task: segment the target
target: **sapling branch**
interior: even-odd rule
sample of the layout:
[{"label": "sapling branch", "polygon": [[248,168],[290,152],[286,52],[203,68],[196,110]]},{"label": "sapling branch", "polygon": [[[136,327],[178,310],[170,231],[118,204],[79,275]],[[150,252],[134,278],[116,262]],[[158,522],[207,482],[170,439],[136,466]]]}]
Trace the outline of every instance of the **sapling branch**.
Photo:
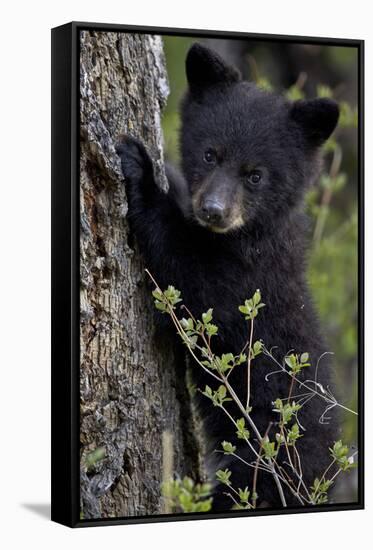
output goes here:
[{"label": "sapling branch", "polygon": [[[218,333],[218,327],[211,323],[213,312],[212,308],[202,315],[202,320],[197,320],[183,303],[180,307],[190,315],[188,319],[179,319],[176,310],[176,304],[182,301],[180,292],[170,285],[166,291],[162,291],[151,274],[146,270],[155,286],[153,293],[157,309],[169,315],[179,336],[198,366],[220,384],[216,392],[208,386],[201,393],[210,399],[214,405],[220,407],[235,427],[237,437],[244,440],[255,458],[255,462],[250,462],[235,452],[237,447],[226,441],[222,442],[223,451],[218,451],[232,456],[249,468],[254,469],[251,498],[250,504],[248,488],[238,490],[231,486],[229,470],[216,472],[221,483],[225,483],[238,498],[239,502],[231,493],[227,493],[238,508],[255,509],[257,499],[257,482],[259,470],[269,473],[273,478],[283,507],[288,507],[283,486],[287,488],[301,505],[326,502],[328,489],[337,475],[353,466],[353,457],[347,458],[348,448],[338,441],[331,450],[333,460],[319,480],[315,479],[310,493],[304,481],[300,455],[296,447],[296,440],[303,436],[300,432],[301,425],[297,416],[298,410],[315,396],[323,398],[328,404],[326,411],[337,405],[355,414],[357,414],[337,402],[328,388],[324,388],[315,380],[300,381],[297,375],[302,369],[309,366],[307,353],[286,355],[282,365],[260,341],[253,343],[254,321],[262,304],[259,290],[239,308],[250,323],[249,339],[238,357],[231,353],[220,356],[215,355],[211,347],[212,337]],[[281,415],[278,424],[280,432],[276,434],[277,444],[269,439],[270,432],[273,425],[271,421],[263,437],[251,414],[250,399],[251,368],[253,359],[262,352],[276,364],[279,369],[266,375],[266,381],[273,373],[286,373],[291,379],[287,397],[276,398],[274,411]],[[246,361],[247,368],[247,392],[246,407],[241,401],[228,379],[233,369]],[[232,401],[244,417],[236,420],[224,405],[224,401]],[[194,502],[194,497],[189,496],[190,501],[186,508],[199,509],[203,511],[208,509],[208,502]],[[325,478],[327,474],[336,462],[340,467],[329,481]],[[279,462],[280,446],[284,446],[288,461]],[[255,436],[254,442],[250,441],[250,435],[245,426],[245,419]],[[296,384],[306,391],[293,396],[294,388]],[[290,429],[285,427],[293,416],[296,422]],[[174,487],[175,491],[183,490],[176,481]],[[186,478],[183,483],[189,486],[193,489],[190,481]],[[284,469],[285,464],[290,470],[291,475]],[[247,356],[242,353],[248,348]],[[258,450],[254,447],[257,441]]]}]

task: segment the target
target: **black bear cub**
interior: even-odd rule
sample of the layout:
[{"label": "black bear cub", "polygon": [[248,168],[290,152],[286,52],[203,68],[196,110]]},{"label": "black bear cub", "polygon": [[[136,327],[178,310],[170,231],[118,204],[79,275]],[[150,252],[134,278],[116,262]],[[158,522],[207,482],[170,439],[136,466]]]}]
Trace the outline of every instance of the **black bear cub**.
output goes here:
[{"label": "black bear cub", "polygon": [[[162,289],[171,284],[182,292],[183,301],[196,318],[212,307],[214,321],[220,332],[213,342],[213,352],[239,354],[247,341],[249,326],[237,308],[259,288],[265,304],[255,321],[255,340],[262,340],[280,363],[289,352],[300,353],[309,352],[311,365],[298,376],[317,380],[324,388],[330,384],[330,367],[324,357],[315,371],[319,359],[326,350],[305,278],[305,250],[307,222],[303,209],[304,193],[319,175],[320,165],[319,149],[336,127],[339,115],[338,105],[330,99],[301,100],[293,102],[258,89],[254,84],[242,80],[238,71],[227,65],[216,53],[197,43],[190,48],[186,61],[188,90],[182,103],[181,151],[182,172],[168,166],[169,192],[164,194],[154,182],[152,162],[141,142],[126,135],[118,145],[129,203],[129,221],[149,269]],[[325,402],[316,396],[298,412],[303,436],[297,445],[302,461],[303,481],[308,488],[330,461],[328,449],[338,437],[337,423],[331,419],[326,423],[319,420],[326,408]],[[230,468],[233,487],[252,488],[254,469],[234,457],[211,452],[225,439],[237,446],[236,453],[250,463],[255,462],[255,457],[241,439],[236,440],[235,429],[227,416],[207,398],[198,394],[211,455],[216,460],[211,475],[219,468]],[[274,440],[279,416],[273,411],[275,398],[286,398],[289,392],[289,377],[282,373],[265,376],[277,368],[273,361],[262,354],[256,358],[251,370],[251,415],[262,437],[273,422],[269,437]],[[272,475],[259,469],[257,482],[258,506],[281,506],[280,494]],[[242,365],[232,372],[230,383],[244,404],[247,391],[247,369]],[[229,510],[233,503],[224,493],[226,488],[217,484],[213,510]],[[206,384],[214,388],[214,381],[196,365],[193,369],[197,386],[203,390]],[[294,495],[284,487],[287,506],[300,504]],[[236,419],[243,415],[229,403],[231,413]],[[292,393],[302,394],[299,385]]]}]

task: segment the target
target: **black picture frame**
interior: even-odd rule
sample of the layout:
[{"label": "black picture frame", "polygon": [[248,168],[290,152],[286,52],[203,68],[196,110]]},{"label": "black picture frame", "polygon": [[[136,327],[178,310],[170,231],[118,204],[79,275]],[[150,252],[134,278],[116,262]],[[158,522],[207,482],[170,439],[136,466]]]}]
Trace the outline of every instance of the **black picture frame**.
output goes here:
[{"label": "black picture frame", "polygon": [[[358,382],[359,418],[358,441],[359,449],[358,502],[349,504],[328,504],[315,508],[259,509],[255,515],[265,515],[297,513],[313,513],[321,511],[356,510],[364,508],[364,40],[294,36],[135,26],[79,22],[73,22],[52,29],[52,277],[52,471],[52,520],[70,527],[79,527],[201,519],[232,517],[231,513],[211,514],[181,514],[101,519],[80,519],[79,506],[79,270],[79,34],[81,30],[124,32],[178,36],[239,39],[346,46],[356,47],[358,51],[358,113],[359,188],[358,195],[358,256],[359,262],[358,285]],[[245,512],[234,511],[234,517],[248,516]]]}]

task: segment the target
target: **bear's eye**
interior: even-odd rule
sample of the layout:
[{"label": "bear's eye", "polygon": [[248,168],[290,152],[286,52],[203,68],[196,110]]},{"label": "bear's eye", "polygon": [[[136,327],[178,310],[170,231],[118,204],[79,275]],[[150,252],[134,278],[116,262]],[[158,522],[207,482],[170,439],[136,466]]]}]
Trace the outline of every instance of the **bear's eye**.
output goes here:
[{"label": "bear's eye", "polygon": [[247,180],[250,184],[254,185],[258,185],[260,182],[262,178],[262,173],[258,170],[251,170],[247,175]]},{"label": "bear's eye", "polygon": [[204,161],[209,164],[215,164],[217,157],[216,153],[213,149],[209,149],[205,151],[204,156]]}]

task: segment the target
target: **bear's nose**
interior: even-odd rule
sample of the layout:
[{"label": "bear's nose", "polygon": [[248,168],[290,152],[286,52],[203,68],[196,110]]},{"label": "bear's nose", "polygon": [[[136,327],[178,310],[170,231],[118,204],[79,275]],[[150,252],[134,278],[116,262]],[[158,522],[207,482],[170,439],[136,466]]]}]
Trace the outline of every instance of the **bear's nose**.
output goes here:
[{"label": "bear's nose", "polygon": [[211,223],[218,223],[222,221],[224,217],[224,206],[220,202],[212,200],[207,200],[203,202],[201,209],[201,216],[204,221]]}]

